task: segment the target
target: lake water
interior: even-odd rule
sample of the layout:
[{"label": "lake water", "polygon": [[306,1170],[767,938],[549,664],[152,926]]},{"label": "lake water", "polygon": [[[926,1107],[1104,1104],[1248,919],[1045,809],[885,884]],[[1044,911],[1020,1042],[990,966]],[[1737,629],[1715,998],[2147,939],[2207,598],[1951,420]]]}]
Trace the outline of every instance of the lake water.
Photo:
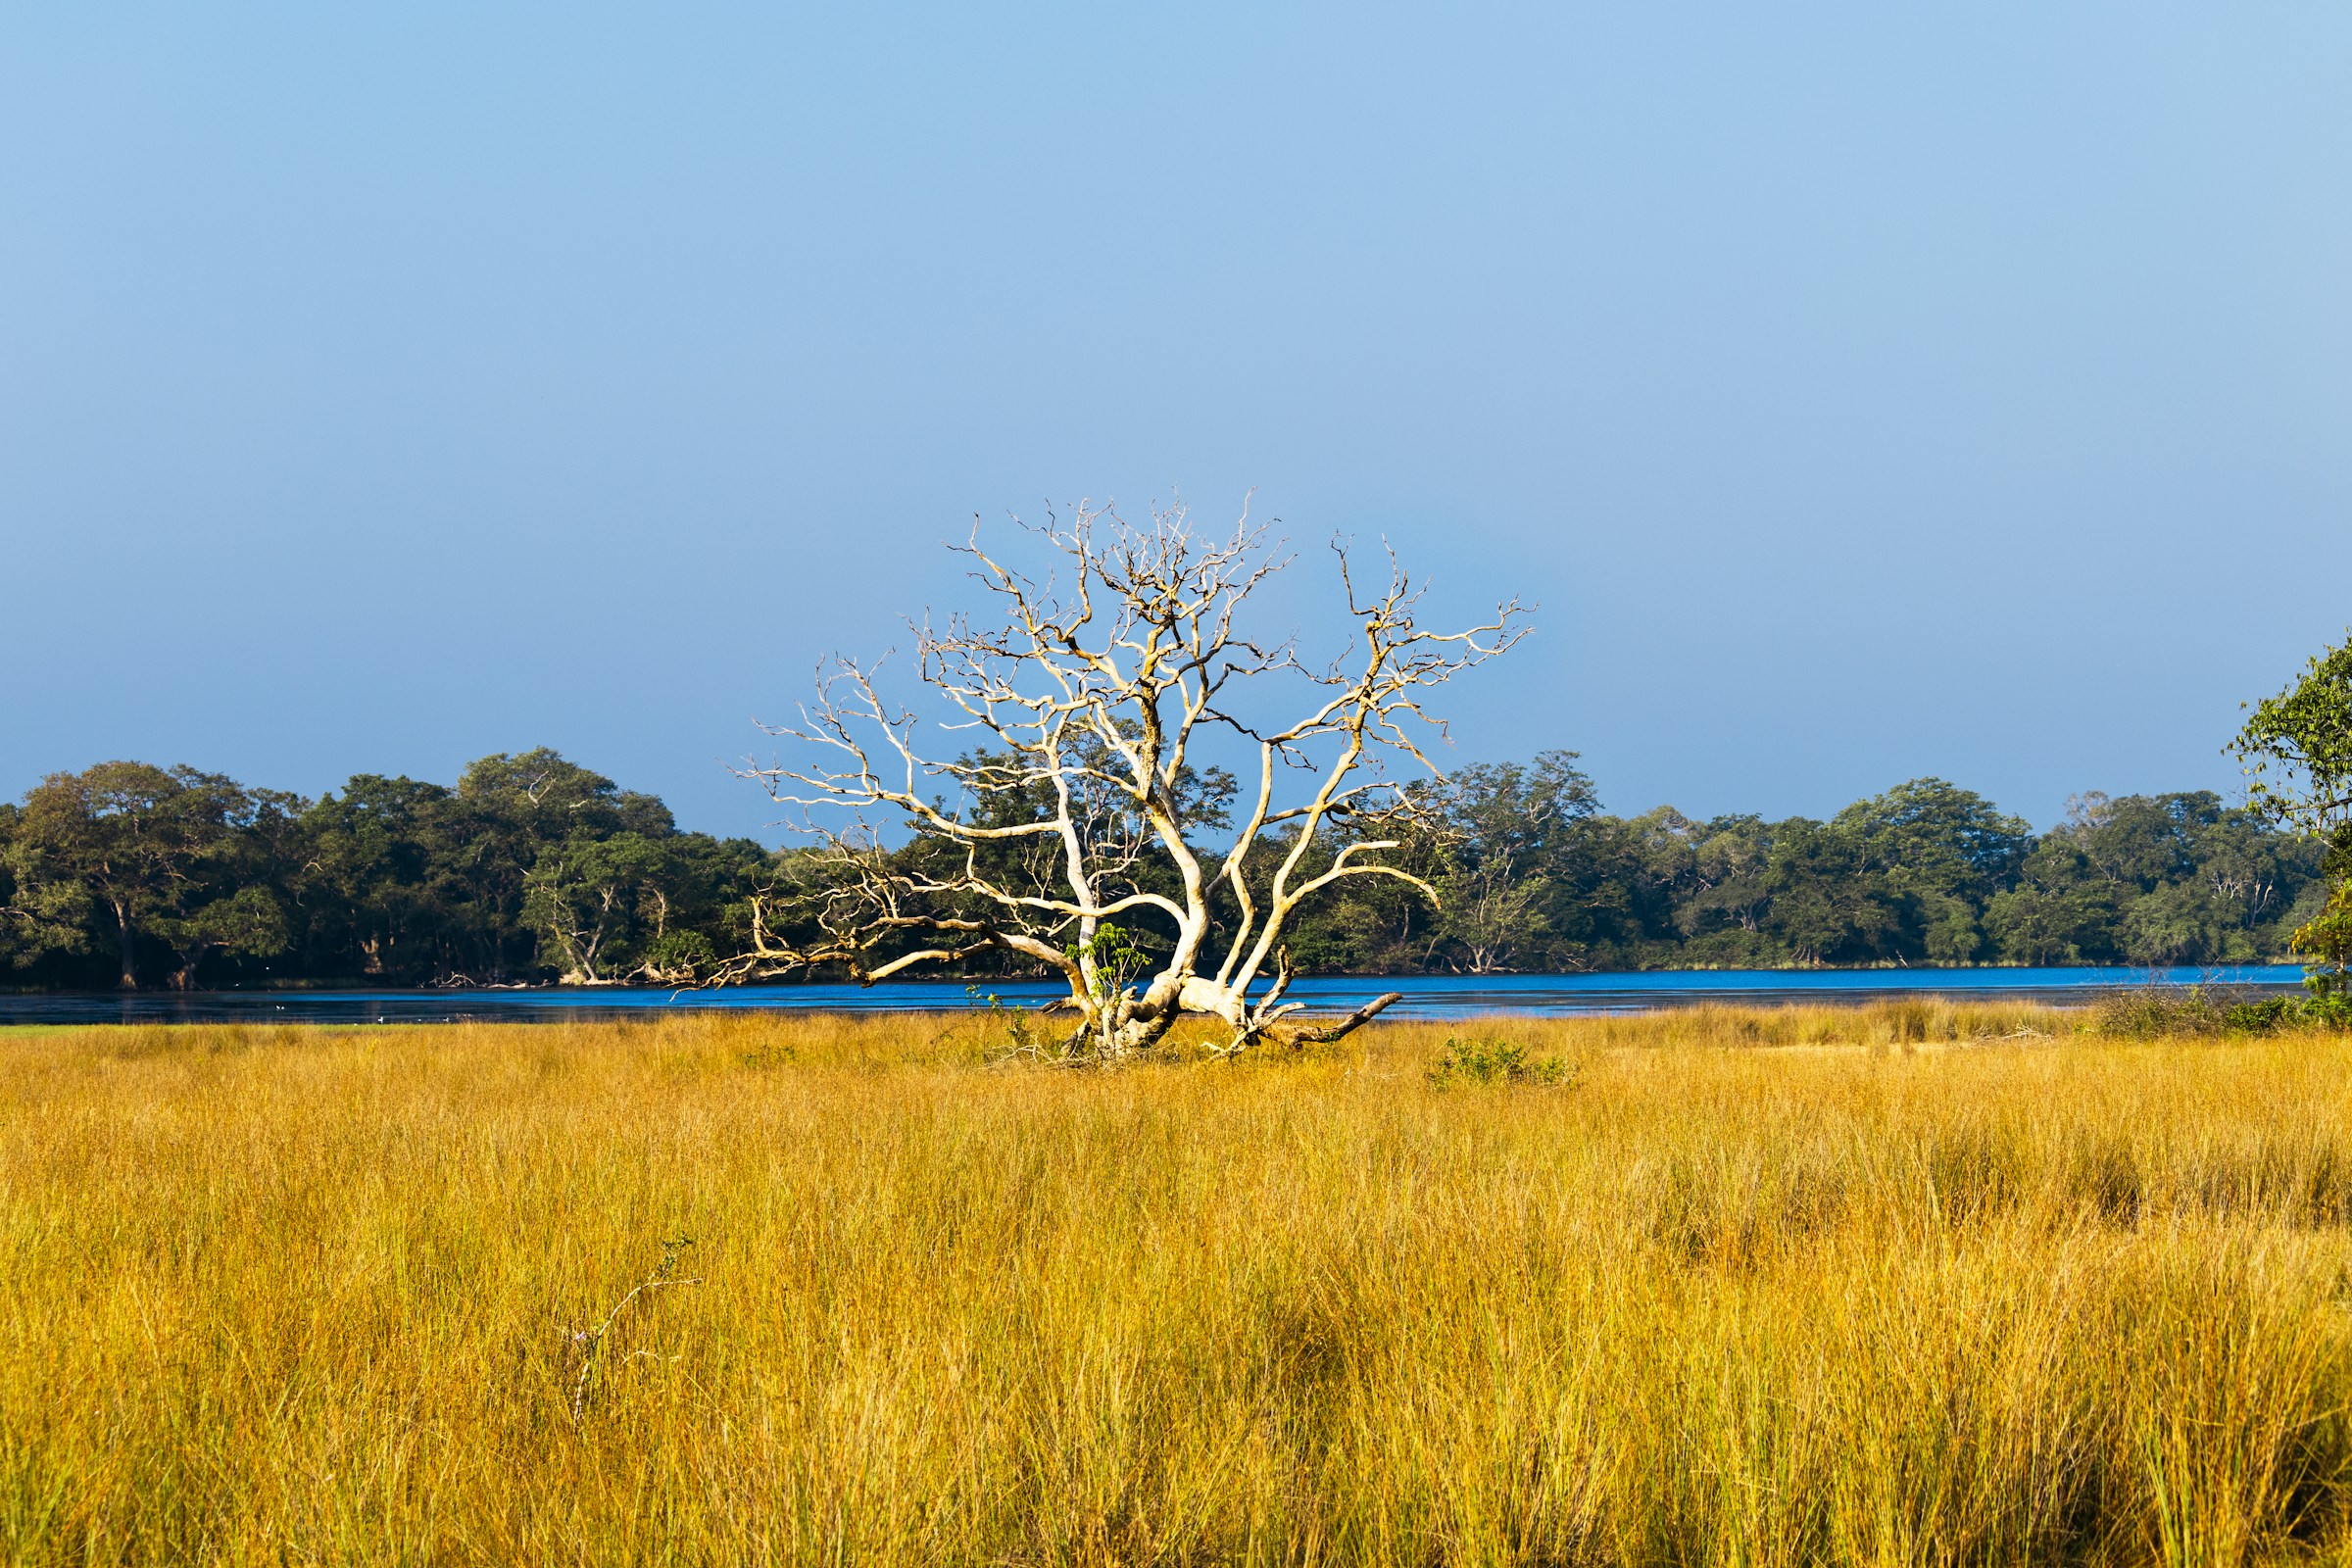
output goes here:
[{"label": "lake water", "polygon": [[[1304,979],[1288,994],[1321,1010],[1346,1011],[1391,989],[1405,997],[1386,1016],[1443,1019],[1496,1013],[1553,1016],[1637,1011],[1705,1003],[1740,1004],[1849,1003],[1926,996],[2084,1003],[2103,990],[2141,985],[2207,982],[2270,991],[2299,988],[2302,971],[2292,965],[2124,970],[2114,967],[1636,972],[1632,973]],[[694,992],[564,988],[522,990],[116,993],[0,995],[0,1024],[136,1022],[263,1022],[393,1023],[462,1021],[544,1021],[645,1016],[693,1009],[788,1009],[853,1011],[955,1010],[982,1004],[992,991],[1007,1005],[1040,1004],[1061,992],[1046,982],[999,982],[981,988],[978,1002],[959,982],[763,986]]]}]

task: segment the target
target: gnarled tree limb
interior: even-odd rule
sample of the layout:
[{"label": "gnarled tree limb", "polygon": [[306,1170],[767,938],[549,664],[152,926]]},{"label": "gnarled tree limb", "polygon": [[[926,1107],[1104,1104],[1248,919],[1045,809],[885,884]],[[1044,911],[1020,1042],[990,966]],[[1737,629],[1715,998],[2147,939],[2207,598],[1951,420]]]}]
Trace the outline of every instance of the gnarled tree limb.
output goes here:
[{"label": "gnarled tree limb", "polygon": [[[962,548],[999,614],[918,625],[913,669],[974,744],[950,760],[918,748],[916,714],[884,695],[880,666],[833,660],[799,723],[771,728],[796,748],[792,760],[744,770],[799,814],[817,849],[792,861],[794,883],[754,904],[751,945],[719,976],[733,981],[838,965],[862,983],[995,948],[1019,955],[1068,981],[1082,1050],[1108,1059],[1150,1047],[1187,1013],[1222,1019],[1232,1052],[1269,1035],[1300,1005],[1281,1001],[1290,973],[1282,944],[1301,906],[1348,877],[1387,876],[1437,897],[1429,882],[1391,858],[1418,822],[1416,794],[1388,770],[1399,762],[1436,776],[1424,743],[1446,730],[1422,706],[1430,690],[1508,650],[1527,630],[1515,600],[1466,631],[1429,632],[1415,620],[1422,593],[1390,554],[1385,585],[1360,584],[1344,546],[1334,543],[1353,651],[1319,668],[1302,662],[1293,642],[1254,640],[1238,625],[1245,601],[1286,563],[1246,515],[1227,537],[1197,536],[1180,507],[1131,526],[1109,509],[1084,506],[1032,531],[1059,558],[1063,574],[1038,583],[982,549],[977,529]],[[1250,789],[1197,758],[1211,734],[1254,756]],[[1261,712],[1278,687],[1304,688],[1301,717],[1270,725]],[[1145,970],[1117,921],[1137,920],[1165,947]],[[896,820],[912,842],[887,853],[865,819],[876,811]],[[1336,1038],[1389,1005],[1392,997],[1298,1040]],[[775,934],[785,916],[818,936],[794,943]],[[1210,916],[1220,888],[1233,912],[1224,930]],[[849,811],[847,829],[818,813]]]}]

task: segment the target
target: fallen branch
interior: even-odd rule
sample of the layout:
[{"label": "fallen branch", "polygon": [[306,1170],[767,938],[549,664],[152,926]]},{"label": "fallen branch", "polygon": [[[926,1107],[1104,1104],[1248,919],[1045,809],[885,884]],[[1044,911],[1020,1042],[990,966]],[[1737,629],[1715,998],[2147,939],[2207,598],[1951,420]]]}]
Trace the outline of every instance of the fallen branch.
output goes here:
[{"label": "fallen branch", "polygon": [[1323,1044],[1338,1040],[1369,1021],[1391,1005],[1402,1000],[1403,994],[1392,992],[1377,997],[1335,1024],[1316,1029],[1302,1030],[1291,1036],[1289,1043],[1295,1048],[1310,1044]]}]

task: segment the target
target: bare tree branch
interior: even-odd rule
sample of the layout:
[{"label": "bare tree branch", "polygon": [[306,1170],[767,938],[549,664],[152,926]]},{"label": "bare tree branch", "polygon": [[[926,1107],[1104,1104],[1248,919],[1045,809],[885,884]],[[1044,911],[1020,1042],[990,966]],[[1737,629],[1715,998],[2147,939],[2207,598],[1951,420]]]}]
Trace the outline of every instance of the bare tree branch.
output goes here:
[{"label": "bare tree branch", "polygon": [[[916,714],[883,697],[879,666],[830,661],[798,723],[770,728],[794,746],[792,761],[743,769],[794,811],[817,847],[794,860],[790,883],[754,902],[750,947],[721,972],[727,982],[838,965],[861,983],[1000,949],[1064,976],[1083,1021],[1074,1048],[1108,1059],[1151,1047],[1186,1013],[1222,1019],[1233,1051],[1266,1037],[1300,1005],[1280,1001],[1291,977],[1282,942],[1305,901],[1351,876],[1396,877],[1436,898],[1430,882],[1385,858],[1418,822],[1417,795],[1389,768],[1438,775],[1424,746],[1446,732],[1423,706],[1429,691],[1509,650],[1528,630],[1516,600],[1468,630],[1430,632],[1415,620],[1422,594],[1390,551],[1384,580],[1360,583],[1345,542],[1333,541],[1353,649],[1319,669],[1300,661],[1294,640],[1256,640],[1239,627],[1245,602],[1288,562],[1245,514],[1229,535],[1202,537],[1178,506],[1131,525],[1109,508],[1087,504],[1025,529],[1059,558],[1059,572],[1041,582],[997,559],[975,527],[960,552],[995,612],[915,624],[913,673],[950,714],[942,730],[972,737],[952,760],[918,749]],[[1231,776],[1201,770],[1196,745],[1206,730],[1254,750],[1257,768],[1237,826],[1222,813]],[[1168,951],[1144,967],[1118,920],[1146,913],[1167,924]],[[1270,726],[1259,712],[1286,683],[1309,693],[1301,717]],[[866,822],[874,812],[897,820],[912,842],[888,854]],[[1210,899],[1223,886],[1239,913],[1230,931],[1213,930]],[[1341,1025],[1297,1038],[1336,1038],[1389,1004],[1384,999]],[[797,945],[775,936],[785,926],[821,933]],[[1220,854],[1200,842],[1222,823],[1230,833]]]}]

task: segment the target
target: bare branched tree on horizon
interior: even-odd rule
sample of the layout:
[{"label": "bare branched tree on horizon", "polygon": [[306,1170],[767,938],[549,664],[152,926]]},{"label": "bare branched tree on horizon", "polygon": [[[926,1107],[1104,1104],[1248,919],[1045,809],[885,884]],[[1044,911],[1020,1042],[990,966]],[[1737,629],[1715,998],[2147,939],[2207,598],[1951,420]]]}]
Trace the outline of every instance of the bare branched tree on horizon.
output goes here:
[{"label": "bare branched tree on horizon", "polygon": [[[973,744],[950,760],[917,748],[918,715],[884,697],[874,665],[830,660],[800,724],[764,727],[795,744],[794,760],[743,769],[797,812],[815,849],[791,860],[797,875],[754,904],[751,946],[720,972],[722,982],[770,978],[837,964],[861,983],[1002,951],[1064,977],[1075,1025],[1056,1048],[1065,1058],[1114,1060],[1152,1047],[1186,1014],[1221,1019],[1227,1054],[1265,1040],[1336,1040],[1397,999],[1391,993],[1321,1028],[1296,1021],[1285,931],[1305,902],[1348,877],[1396,877],[1436,899],[1429,882],[1393,859],[1419,811],[1415,789],[1393,766],[1440,777],[1422,746],[1445,725],[1422,707],[1431,690],[1508,650],[1528,629],[1515,599],[1478,626],[1441,634],[1415,623],[1421,591],[1388,553],[1385,584],[1367,590],[1335,540],[1353,650],[1324,667],[1303,662],[1294,640],[1257,641],[1239,622],[1246,602],[1289,561],[1246,514],[1228,536],[1202,538],[1178,505],[1134,526],[1108,506],[1086,505],[1028,530],[1057,558],[1057,575],[1036,582],[982,547],[978,527],[963,547],[997,612],[916,626],[917,672]],[[1255,755],[1250,787],[1198,754],[1204,744]],[[1265,719],[1276,688],[1304,688],[1303,713],[1284,723]],[[882,839],[889,827],[910,829],[913,842],[894,851]],[[777,935],[793,923],[820,935],[795,943]],[[1140,918],[1165,952],[1138,945]]]}]

